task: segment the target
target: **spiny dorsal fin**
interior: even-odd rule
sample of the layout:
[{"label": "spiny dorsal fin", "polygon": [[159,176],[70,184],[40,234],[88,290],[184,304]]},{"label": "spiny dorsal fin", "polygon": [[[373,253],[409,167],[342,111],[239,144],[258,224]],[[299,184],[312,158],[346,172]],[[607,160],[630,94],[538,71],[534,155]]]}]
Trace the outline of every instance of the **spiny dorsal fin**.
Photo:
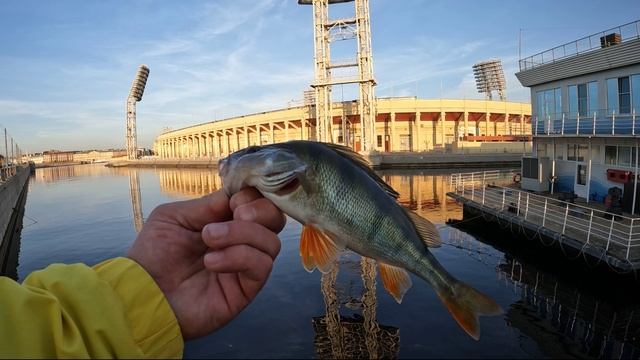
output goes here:
[{"label": "spiny dorsal fin", "polygon": [[391,294],[398,303],[401,303],[404,295],[412,286],[412,282],[410,277],[406,270],[398,267],[379,262],[380,273],[384,288]]},{"label": "spiny dorsal fin", "polygon": [[442,241],[438,232],[434,224],[409,209],[403,208],[403,209],[408,216],[411,221],[414,225],[421,239],[427,247],[439,247],[442,245]]},{"label": "spiny dorsal fin", "polygon": [[351,161],[355,165],[361,169],[374,180],[384,189],[387,194],[396,199],[397,199],[400,194],[396,191],[374,172],[371,167],[369,162],[361,155],[353,151],[351,148],[341,145],[329,143],[322,143],[336,152],[339,155],[346,159]]},{"label": "spiny dorsal fin", "polygon": [[312,272],[317,267],[323,273],[328,273],[333,265],[340,251],[344,249],[343,245],[337,243],[323,232],[312,225],[304,225],[301,235],[300,242],[300,253],[304,267],[308,272]]}]

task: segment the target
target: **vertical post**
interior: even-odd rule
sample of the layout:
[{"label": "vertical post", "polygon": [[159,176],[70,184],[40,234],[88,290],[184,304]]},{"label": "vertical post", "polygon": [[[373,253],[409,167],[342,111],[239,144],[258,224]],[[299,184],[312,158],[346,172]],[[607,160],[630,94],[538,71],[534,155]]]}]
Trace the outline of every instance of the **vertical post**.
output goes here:
[{"label": "vertical post", "polygon": [[632,135],[635,135],[635,109],[636,108],[632,109]]},{"label": "vertical post", "polygon": [[5,150],[5,167],[9,166],[8,165],[9,156],[8,149],[7,134],[7,130],[8,129],[4,128],[4,132]]},{"label": "vertical post", "polygon": [[564,131],[565,119],[565,115],[563,112],[562,117],[561,130],[561,134],[564,135]]},{"label": "vertical post", "polygon": [[520,212],[521,197],[521,193],[519,190],[518,195],[518,200],[516,214],[517,215],[519,216]]},{"label": "vertical post", "polygon": [[637,193],[638,172],[639,166],[638,157],[640,157],[640,154],[638,154],[638,141],[636,138],[635,151],[635,170],[633,176],[633,183],[634,187],[633,188],[632,209],[631,214],[635,214],[635,208]]},{"label": "vertical post", "polygon": [[593,132],[592,132],[594,136],[596,133],[596,112],[594,112],[593,115]]},{"label": "vertical post", "polygon": [[594,212],[595,211],[591,210],[589,222],[589,225],[588,230],[586,243],[589,243],[590,236],[591,232],[593,219]]},{"label": "vertical post", "polygon": [[545,226],[546,218],[547,208],[548,204],[548,200],[549,199],[545,198],[545,202],[544,206],[543,217],[542,225],[543,227]]},{"label": "vertical post", "polygon": [[527,218],[529,206],[529,201],[530,195],[531,194],[527,193],[526,205],[525,210],[525,221]]},{"label": "vertical post", "polygon": [[487,173],[483,172],[482,183],[482,203],[484,206],[485,202],[485,174]]},{"label": "vertical post", "polygon": [[633,230],[634,219],[632,219],[629,228],[629,235],[626,254],[626,258],[628,261],[629,257],[630,249],[631,245]]},{"label": "vertical post", "polygon": [[563,236],[565,233],[566,225],[568,216],[569,208],[569,203],[567,203],[565,211],[565,215],[563,225],[562,232]]},{"label": "vertical post", "polygon": [[535,135],[538,135],[538,126],[539,118],[540,117],[536,116],[535,125]]},{"label": "vertical post", "polygon": [[475,194],[475,185],[474,178],[474,174],[472,171],[471,175],[472,189],[472,200],[474,200]]},{"label": "vertical post", "polygon": [[615,214],[611,214],[610,230],[609,233],[605,250],[608,251],[610,245],[613,229],[615,218]]},{"label": "vertical post", "polygon": [[615,135],[615,110],[613,110],[612,121],[612,135]]},{"label": "vertical post", "polygon": [[504,210],[506,198],[506,188],[503,188],[502,201],[502,205],[501,210]]},{"label": "vertical post", "polygon": [[580,115],[578,111],[576,121],[576,134],[579,134],[579,129],[580,119]]}]

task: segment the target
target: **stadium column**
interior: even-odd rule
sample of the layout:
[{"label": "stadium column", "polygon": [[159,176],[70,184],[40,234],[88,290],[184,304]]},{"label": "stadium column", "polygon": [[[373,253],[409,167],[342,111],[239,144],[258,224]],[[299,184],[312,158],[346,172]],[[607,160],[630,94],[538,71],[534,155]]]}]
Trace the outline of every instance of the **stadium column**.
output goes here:
[{"label": "stadium column", "polygon": [[411,150],[415,152],[420,151],[420,143],[421,139],[420,134],[421,129],[420,128],[420,119],[421,113],[419,112],[415,112],[414,121],[414,140],[412,143],[413,149]]},{"label": "stadium column", "polygon": [[395,119],[396,115],[395,112],[391,112],[390,115],[391,124],[390,129],[390,151],[396,151],[396,143],[397,143],[395,138],[396,134],[396,128]]},{"label": "stadium column", "polygon": [[442,110],[440,114],[441,128],[440,130],[441,134],[441,141],[443,151],[445,149],[446,139],[446,122],[445,124],[446,117],[446,113],[443,111]]}]

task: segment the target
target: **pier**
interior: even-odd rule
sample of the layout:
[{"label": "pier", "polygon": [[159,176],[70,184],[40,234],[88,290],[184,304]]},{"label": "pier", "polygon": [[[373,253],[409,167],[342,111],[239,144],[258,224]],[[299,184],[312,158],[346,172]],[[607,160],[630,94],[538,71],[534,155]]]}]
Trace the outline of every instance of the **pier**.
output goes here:
[{"label": "pier", "polygon": [[17,255],[19,247],[19,239],[22,228],[22,222],[27,194],[30,169],[28,166],[8,166],[2,169],[2,176],[0,182],[0,232],[2,236],[0,244],[0,275],[16,278],[17,260]]},{"label": "pier", "polygon": [[640,218],[635,216],[621,215],[604,211],[601,203],[575,202],[560,200],[550,195],[537,194],[517,189],[513,182],[514,171],[490,171],[453,174],[450,179],[450,191],[446,195],[463,204],[465,215],[482,216],[485,220],[509,225],[512,229],[519,228],[536,235],[541,241],[555,241],[561,246],[606,262],[616,271],[627,272],[640,268]]}]

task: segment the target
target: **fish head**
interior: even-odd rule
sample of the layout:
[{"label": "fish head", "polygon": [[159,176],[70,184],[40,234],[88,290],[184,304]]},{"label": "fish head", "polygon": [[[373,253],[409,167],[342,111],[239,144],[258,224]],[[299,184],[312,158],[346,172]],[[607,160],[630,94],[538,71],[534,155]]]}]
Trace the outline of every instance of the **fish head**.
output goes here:
[{"label": "fish head", "polygon": [[299,183],[299,176],[305,172],[307,165],[291,150],[275,145],[268,146],[251,146],[233,153],[226,158],[219,161],[219,173],[223,183],[223,188],[229,196],[246,187],[255,187],[262,193],[285,193],[298,187]]}]

